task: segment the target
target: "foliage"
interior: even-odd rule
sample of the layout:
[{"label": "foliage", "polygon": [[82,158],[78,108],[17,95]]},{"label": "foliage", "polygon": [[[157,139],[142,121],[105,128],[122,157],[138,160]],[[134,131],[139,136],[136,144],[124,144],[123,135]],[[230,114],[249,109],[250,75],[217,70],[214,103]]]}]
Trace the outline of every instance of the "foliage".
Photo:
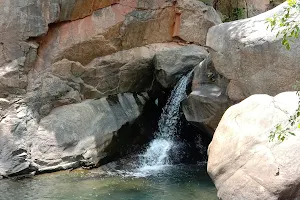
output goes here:
[{"label": "foliage", "polygon": [[[287,0],[288,6],[284,8],[283,14],[279,15],[275,14],[272,18],[267,18],[268,28],[271,28],[271,31],[277,30],[276,37],[282,37],[281,44],[289,51],[291,47],[289,42],[292,42],[299,37],[300,28],[300,22],[295,20],[300,16],[300,3],[295,0]],[[298,107],[295,113],[289,119],[285,124],[277,124],[274,131],[270,131],[269,140],[273,142],[275,138],[282,142],[290,135],[295,135],[292,131],[296,128],[300,128],[299,120],[300,114],[300,97],[299,86],[295,86],[297,91],[297,94],[299,98]]]},{"label": "foliage", "polygon": [[[275,138],[282,142],[286,139],[288,135],[291,135],[296,136],[294,135],[296,134],[291,131],[296,128],[300,128],[300,124],[298,123],[300,114],[300,100],[298,102],[298,107],[294,115],[290,116],[290,117],[288,121],[285,125],[279,124],[276,125],[275,130],[270,132],[269,139],[270,141],[274,141]],[[300,92],[298,91],[297,90],[297,94],[299,98],[300,99]],[[295,127],[296,126],[298,127]]]},{"label": "foliage", "polygon": [[295,113],[296,114],[291,115],[288,121],[288,122],[283,125],[281,124],[277,124],[274,131],[271,131],[269,137],[269,141],[274,141],[275,138],[282,142],[287,138],[287,136],[291,135],[295,136],[295,133],[291,132],[296,128],[300,128],[299,120],[300,112],[300,92],[298,91],[297,90],[297,94],[299,98],[298,105],[298,107]]},{"label": "foliage", "polygon": [[297,39],[299,36],[300,29],[300,25],[299,21],[295,20],[296,19],[300,16],[300,3],[297,2],[297,0],[287,0],[287,2],[288,6],[284,8],[284,12],[280,15],[276,15],[276,14],[272,17],[266,19],[268,24],[268,28],[271,28],[272,32],[273,31],[278,29],[276,37],[282,37],[282,42],[281,40],[282,45],[284,45],[287,50],[290,50],[290,42],[293,42],[293,39]]},{"label": "foliage", "polygon": [[228,22],[237,20],[242,19],[244,18],[245,12],[243,8],[233,8],[231,15],[232,16],[224,16],[224,20],[222,21],[227,22]]}]

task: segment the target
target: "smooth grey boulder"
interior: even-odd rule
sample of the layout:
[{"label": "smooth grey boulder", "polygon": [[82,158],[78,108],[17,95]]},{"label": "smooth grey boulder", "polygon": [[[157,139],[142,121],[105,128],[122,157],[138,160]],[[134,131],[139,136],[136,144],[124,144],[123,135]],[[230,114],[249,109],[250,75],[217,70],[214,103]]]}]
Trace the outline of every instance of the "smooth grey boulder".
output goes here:
[{"label": "smooth grey boulder", "polygon": [[82,80],[86,88],[83,94],[86,98],[96,98],[112,94],[127,92],[144,92],[152,90],[155,81],[153,61],[155,54],[159,52],[166,51],[178,48],[179,45],[172,43],[158,43],[121,51],[107,56],[97,58],[82,68],[82,71],[78,75]]},{"label": "smooth grey boulder", "polygon": [[[264,94],[275,95],[281,92],[291,90],[293,85],[295,85],[297,80],[300,80],[300,69],[299,65],[300,61],[299,53],[300,49],[300,40],[298,39],[291,43],[291,50],[286,50],[281,44],[281,37],[276,38],[277,30],[272,31],[267,28],[266,18],[271,17],[276,13],[278,14],[282,13],[284,8],[288,4],[284,3],[273,9],[252,18],[225,23],[210,28],[207,35],[206,45],[212,48],[210,51],[212,55],[212,59],[216,69],[220,73],[230,80],[228,87],[228,94],[230,98],[235,101],[240,101],[254,94]],[[294,19],[299,21],[299,18]]]},{"label": "smooth grey boulder", "polygon": [[7,106],[1,113],[0,130],[0,176],[6,177],[12,175],[27,174],[31,172],[37,169],[33,166],[28,158],[28,153],[27,132],[32,130],[33,126],[31,126],[32,120],[30,111],[27,106],[22,103],[20,98],[15,98],[10,100],[10,102],[18,102],[18,104],[10,103]]},{"label": "smooth grey boulder", "polygon": [[[137,95],[129,93],[125,93],[94,100],[87,100],[77,104],[67,105],[56,108],[47,116],[41,119],[38,125],[34,118],[29,118],[30,108],[24,106],[15,110],[15,116],[12,111],[5,119],[0,122],[0,134],[1,138],[0,143],[0,176],[8,176],[22,174],[26,174],[32,171],[45,172],[78,167],[84,165],[89,165],[96,166],[101,159],[110,156],[114,156],[110,153],[119,151],[110,149],[110,145],[115,141],[118,136],[118,132],[125,123],[133,123],[140,115],[146,102],[149,98],[147,94],[143,94]],[[9,134],[12,129],[14,134]]]},{"label": "smooth grey boulder", "polygon": [[[188,95],[187,99],[185,99],[182,103],[182,107],[186,120],[193,123],[193,124],[201,126],[203,124],[207,126],[209,132],[212,134],[218,125],[220,121],[222,116],[227,108],[231,105],[229,102],[227,97],[213,96],[208,96],[198,91],[194,91]],[[209,90],[219,90],[219,88],[214,86],[209,86]],[[222,99],[224,100],[220,101],[218,101]]]},{"label": "smooth grey boulder", "polygon": [[63,106],[55,109],[46,117],[41,120],[37,131],[30,140],[31,146],[31,159],[37,166],[39,171],[43,171],[53,167],[57,168],[67,164],[77,164],[79,167],[79,162],[95,165],[102,159],[109,156],[109,146],[112,142],[113,138],[117,136],[119,130],[124,124],[133,122],[140,115],[144,105],[148,99],[148,95],[135,95],[126,93],[97,100],[87,100],[81,103],[77,104]]},{"label": "smooth grey boulder", "polygon": [[209,55],[205,60],[200,63],[195,69],[192,84],[192,92],[188,96],[182,103],[182,109],[184,113],[185,117],[188,121],[200,126],[203,124],[207,126],[209,132],[213,133],[217,126],[221,118],[225,111],[232,103],[229,99],[226,93],[226,89],[228,84],[228,80],[222,76],[215,70]]},{"label": "smooth grey boulder", "polygon": [[[273,97],[263,94],[254,95],[231,107],[226,111],[216,130],[208,151],[208,172],[218,190],[218,197],[223,200],[289,200],[298,200],[300,196],[300,176],[299,172],[300,160],[299,161],[300,153],[299,149],[300,141],[300,130],[297,125],[290,127],[289,117],[295,114],[298,104],[299,98],[295,92],[285,92]],[[289,135],[284,142],[278,142],[277,136],[273,142],[269,141],[270,132],[275,130],[277,124],[282,124],[283,128],[289,128],[296,136]]]},{"label": "smooth grey boulder", "polygon": [[188,45],[168,50],[157,52],[154,57],[154,64],[156,72],[156,78],[159,83],[165,88],[169,88],[175,85],[182,75],[186,74],[198,65],[202,61],[208,56],[208,52],[202,47],[194,45]]}]

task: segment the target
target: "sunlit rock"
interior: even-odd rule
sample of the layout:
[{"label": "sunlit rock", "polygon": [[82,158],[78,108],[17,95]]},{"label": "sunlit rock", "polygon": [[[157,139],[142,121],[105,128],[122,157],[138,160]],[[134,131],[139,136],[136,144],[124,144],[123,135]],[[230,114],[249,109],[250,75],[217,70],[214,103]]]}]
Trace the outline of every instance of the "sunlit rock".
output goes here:
[{"label": "sunlit rock", "polygon": [[273,97],[262,94],[258,95],[254,95],[231,107],[226,111],[215,133],[212,141],[209,147],[208,171],[218,190],[218,198],[225,200],[238,200],[243,199],[260,200],[285,199],[294,200],[299,199],[300,194],[299,161],[300,152],[298,148],[300,144],[300,130],[296,127],[287,130],[293,132],[295,136],[288,133],[284,142],[278,142],[277,135],[273,142],[269,141],[270,132],[275,130],[276,124],[282,124],[283,127],[291,122],[288,121],[291,115],[294,115],[298,105],[299,98],[295,92],[285,92]]},{"label": "sunlit rock", "polygon": [[240,101],[249,96],[255,94],[264,94],[275,95],[281,92],[291,90],[298,80],[300,80],[300,69],[298,63],[300,62],[299,51],[299,40],[297,39],[291,45],[291,50],[287,51],[281,43],[281,37],[276,38],[277,30],[272,31],[267,28],[266,18],[271,17],[276,13],[282,13],[286,4],[283,4],[267,12],[251,18],[222,24],[210,28],[207,37],[206,44],[211,47],[212,59],[217,71],[224,76],[230,81],[228,88],[229,98],[236,101]]}]

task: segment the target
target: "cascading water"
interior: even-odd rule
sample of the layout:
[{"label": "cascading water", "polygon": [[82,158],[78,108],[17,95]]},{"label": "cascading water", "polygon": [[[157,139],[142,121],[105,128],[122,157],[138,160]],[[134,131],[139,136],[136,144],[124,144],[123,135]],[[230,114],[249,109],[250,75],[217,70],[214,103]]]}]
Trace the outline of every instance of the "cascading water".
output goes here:
[{"label": "cascading water", "polygon": [[138,170],[141,172],[146,172],[150,170],[158,170],[167,165],[173,164],[171,162],[170,155],[171,151],[176,151],[177,145],[175,141],[175,137],[180,128],[179,124],[180,122],[180,104],[182,100],[186,97],[186,87],[191,76],[192,72],[190,72],[187,76],[183,76],[179,81],[173,90],[164,108],[158,123],[158,130],[155,134],[155,138],[149,145],[145,153],[141,156],[140,160],[141,164]]}]

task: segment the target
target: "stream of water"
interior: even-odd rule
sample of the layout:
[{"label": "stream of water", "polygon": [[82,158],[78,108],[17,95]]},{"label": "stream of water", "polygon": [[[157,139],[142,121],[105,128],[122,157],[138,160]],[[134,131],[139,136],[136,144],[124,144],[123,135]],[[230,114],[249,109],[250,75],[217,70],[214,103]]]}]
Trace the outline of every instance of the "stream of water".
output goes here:
[{"label": "stream of water", "polygon": [[29,179],[17,180],[0,180],[0,200],[86,200],[214,200],[218,199],[216,195],[217,191],[207,173],[205,164],[199,165],[173,165],[174,156],[179,149],[176,139],[176,135],[180,129],[180,104],[186,95],[186,86],[190,77],[191,72],[189,75],[182,77],[172,92],[164,108],[160,119],[158,123],[158,130],[155,134],[155,138],[149,145],[146,151],[140,155],[136,164],[132,164],[131,160],[125,160],[125,163],[133,168],[118,169],[114,169],[110,171],[101,171],[101,168],[88,171],[84,170],[77,170],[70,172],[63,172],[41,175]]},{"label": "stream of water", "polygon": [[167,167],[162,171],[156,174],[145,177],[133,177],[114,174],[103,176],[99,169],[88,171],[81,171],[63,172],[40,175],[29,179],[17,180],[0,180],[0,200],[217,200],[216,190],[212,182],[206,172],[206,166],[190,166],[181,165],[177,166],[171,166]]},{"label": "stream of water", "polygon": [[[192,73],[190,73],[187,75],[182,77],[172,91],[170,96],[164,108],[160,118],[158,122],[158,130],[155,134],[155,138],[149,145],[146,151],[141,155],[140,154],[141,160],[141,165],[137,170],[142,174],[150,174],[154,171],[163,169],[164,167],[172,164],[172,160],[177,159],[174,156],[179,148],[179,144],[175,142],[176,135],[180,129],[180,104],[182,100],[186,97],[186,87],[190,78]],[[173,152],[173,158],[169,155]]]}]

